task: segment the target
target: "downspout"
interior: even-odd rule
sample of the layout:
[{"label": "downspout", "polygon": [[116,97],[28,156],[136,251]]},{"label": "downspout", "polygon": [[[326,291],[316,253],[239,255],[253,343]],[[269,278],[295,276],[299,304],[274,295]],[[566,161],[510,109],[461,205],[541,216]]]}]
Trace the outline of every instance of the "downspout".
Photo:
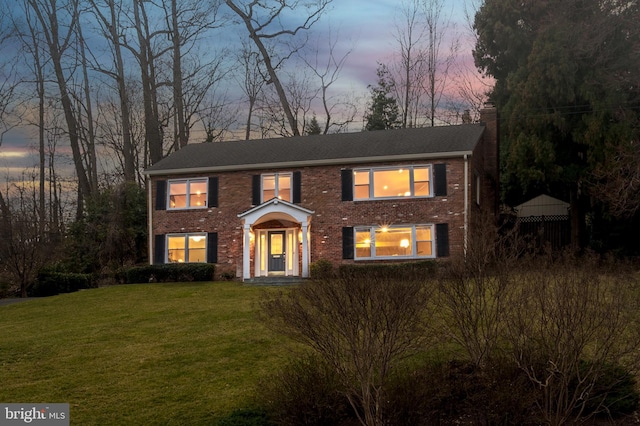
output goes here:
[{"label": "downspout", "polygon": [[463,242],[464,258],[466,259],[467,255],[468,243],[468,220],[469,198],[469,183],[468,185],[469,177],[469,167],[468,156],[466,153],[464,156],[464,213],[463,211],[464,222],[463,233],[464,231]]},{"label": "downspout", "polygon": [[149,265],[153,265],[153,240],[152,211],[153,213],[152,204],[152,184],[149,176],[147,176],[148,198],[148,247]]}]

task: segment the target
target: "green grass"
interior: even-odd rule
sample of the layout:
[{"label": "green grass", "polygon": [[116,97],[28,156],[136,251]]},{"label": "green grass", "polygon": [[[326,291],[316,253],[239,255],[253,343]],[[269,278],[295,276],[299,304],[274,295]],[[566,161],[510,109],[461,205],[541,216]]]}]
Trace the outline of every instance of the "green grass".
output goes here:
[{"label": "green grass", "polygon": [[71,425],[173,424],[207,425],[237,409],[249,406],[256,386],[288,353],[286,341],[266,329],[257,318],[257,303],[269,289],[242,286],[236,283],[191,283],[187,284],[150,284],[108,287],[34,300],[0,307],[0,402],[33,403],[70,403]]}]

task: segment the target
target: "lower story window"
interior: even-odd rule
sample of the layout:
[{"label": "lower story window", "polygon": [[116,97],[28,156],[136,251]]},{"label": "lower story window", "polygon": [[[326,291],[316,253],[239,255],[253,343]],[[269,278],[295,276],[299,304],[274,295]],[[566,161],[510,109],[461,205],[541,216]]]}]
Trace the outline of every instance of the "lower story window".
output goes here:
[{"label": "lower story window", "polygon": [[207,233],[198,233],[196,234],[175,234],[167,236],[167,259],[168,263],[189,263],[206,262],[206,253]]},{"label": "lower story window", "polygon": [[355,259],[373,259],[414,258],[425,258],[434,257],[434,238],[433,225],[406,225],[404,226],[391,226],[359,227],[355,228]]}]

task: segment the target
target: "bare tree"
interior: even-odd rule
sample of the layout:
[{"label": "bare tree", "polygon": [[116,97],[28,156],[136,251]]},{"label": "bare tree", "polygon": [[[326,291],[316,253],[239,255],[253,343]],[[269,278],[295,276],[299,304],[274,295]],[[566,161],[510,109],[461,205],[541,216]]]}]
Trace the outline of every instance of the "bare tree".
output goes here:
[{"label": "bare tree", "polygon": [[[113,69],[97,68],[102,72],[110,76],[116,81],[117,91],[119,99],[120,131],[122,142],[123,174],[125,181],[130,182],[135,181],[135,170],[134,151],[131,132],[130,113],[129,109],[130,103],[126,86],[125,66],[122,49],[123,38],[121,32],[120,16],[123,11],[121,2],[116,3],[116,0],[104,0],[101,4],[96,0],[90,0],[92,7],[92,11],[98,19],[103,34],[108,41],[109,39],[113,60]],[[106,13],[102,11],[106,8]]]},{"label": "bare tree", "polygon": [[333,39],[330,32],[326,41],[328,48],[328,56],[323,64],[320,54],[321,50],[320,41],[316,47],[313,59],[303,59],[309,68],[313,72],[320,82],[319,89],[320,99],[324,115],[324,122],[322,128],[322,134],[327,134],[333,128],[338,132],[347,127],[349,123],[353,122],[356,114],[356,109],[354,104],[330,95],[331,86],[336,82],[353,48],[350,49],[339,58],[336,53],[336,47],[340,38],[339,34]]},{"label": "bare tree", "polygon": [[[299,123],[294,113],[290,107],[290,100],[287,96],[286,90],[277,71],[288,56],[299,48],[289,45],[290,51],[287,56],[277,59],[270,52],[267,43],[273,40],[280,40],[286,37],[292,39],[300,33],[311,28],[313,24],[317,22],[326,8],[333,0],[316,0],[304,3],[293,0],[256,0],[244,5],[237,1],[231,0],[224,0],[228,7],[241,19],[249,33],[249,37],[256,46],[260,54],[269,79],[266,82],[273,85],[291,132],[294,136],[299,136],[304,122]],[[292,28],[286,28],[283,24],[282,14],[295,10],[299,17],[300,9],[306,9],[301,21]]]},{"label": "bare tree", "polygon": [[256,52],[251,49],[251,46],[243,41],[241,50],[238,59],[243,70],[241,79],[237,77],[241,82],[240,86],[247,97],[248,101],[247,116],[245,127],[245,139],[249,140],[251,135],[252,127],[252,121],[257,102],[261,94],[266,81],[260,69],[261,63],[259,52]]},{"label": "bare tree", "polygon": [[599,413],[608,413],[613,400],[628,398],[632,395],[618,395],[614,398],[608,398],[610,393],[638,369],[640,344],[636,319],[635,299],[631,293],[637,284],[632,275],[623,271],[605,274],[592,266],[598,263],[595,258],[578,259],[562,258],[547,258],[526,269],[526,280],[518,287],[517,306],[504,318],[508,327],[507,340],[512,348],[515,361],[539,391],[537,403],[539,414],[547,425],[577,424]]},{"label": "bare tree", "polygon": [[340,379],[346,395],[363,425],[384,425],[384,390],[391,369],[398,361],[419,348],[429,336],[424,327],[424,320],[430,296],[429,286],[418,280],[399,280],[394,277],[352,277],[330,279],[308,283],[263,304],[265,315],[276,330],[311,348],[332,366]]},{"label": "bare tree", "polygon": [[36,185],[29,185],[28,177],[24,176],[22,185],[9,185],[13,194],[5,193],[1,200],[8,200],[7,204],[2,202],[0,226],[0,235],[2,236],[0,244],[0,255],[3,261],[3,265],[13,282],[17,283],[21,297],[27,297],[29,287],[35,280],[37,272],[52,255],[50,242],[42,237],[40,230],[36,190]]},{"label": "bare tree", "polygon": [[431,126],[435,126],[436,114],[450,77],[449,72],[455,58],[459,42],[457,36],[452,37],[448,51],[444,51],[443,44],[452,30],[455,30],[449,17],[443,15],[446,2],[443,0],[425,0],[425,21],[427,33],[426,63],[427,79],[425,86],[426,93],[428,99],[427,103],[428,117]]},{"label": "bare tree", "polygon": [[426,52],[422,43],[426,35],[426,30],[423,25],[425,19],[422,12],[422,0],[405,0],[399,5],[400,22],[396,22],[394,36],[399,46],[399,58],[392,67],[396,81],[396,95],[399,100],[399,107],[401,114],[402,128],[410,127],[418,125],[418,120],[422,99],[424,95],[423,85],[421,81],[424,76],[426,60]]},{"label": "bare tree", "polygon": [[53,68],[54,76],[57,86],[64,115],[76,173],[78,180],[78,215],[82,210],[82,200],[90,198],[97,189],[97,173],[91,172],[96,170],[95,158],[94,145],[89,145],[83,149],[82,142],[81,126],[78,120],[77,109],[74,105],[74,101],[78,101],[79,97],[74,97],[68,85],[72,70],[65,72],[68,68],[64,61],[66,55],[78,37],[77,27],[80,14],[78,0],[67,0],[61,4],[56,0],[27,0],[26,4],[35,15],[47,48],[47,54]]}]

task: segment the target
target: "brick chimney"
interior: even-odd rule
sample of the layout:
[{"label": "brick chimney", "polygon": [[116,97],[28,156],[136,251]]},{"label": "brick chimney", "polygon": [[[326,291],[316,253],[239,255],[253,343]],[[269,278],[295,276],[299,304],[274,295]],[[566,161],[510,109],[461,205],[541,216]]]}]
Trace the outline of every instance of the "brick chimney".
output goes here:
[{"label": "brick chimney", "polygon": [[500,198],[500,178],[499,133],[499,117],[497,109],[492,102],[485,102],[480,112],[480,118],[481,124],[485,125],[485,131],[483,137],[485,177],[484,181],[485,183],[484,193],[493,198],[494,208],[494,212],[497,216],[499,212]]}]

